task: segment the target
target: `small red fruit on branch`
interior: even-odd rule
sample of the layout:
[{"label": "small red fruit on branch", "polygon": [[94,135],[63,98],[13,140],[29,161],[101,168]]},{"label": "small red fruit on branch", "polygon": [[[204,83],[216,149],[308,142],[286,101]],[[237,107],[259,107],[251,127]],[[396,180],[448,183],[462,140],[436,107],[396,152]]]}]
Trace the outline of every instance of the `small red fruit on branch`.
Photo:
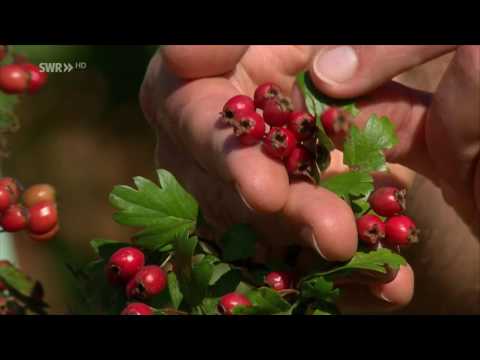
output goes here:
[{"label": "small red fruit on branch", "polygon": [[8,94],[20,94],[25,93],[28,87],[30,77],[28,72],[24,70],[23,66],[16,64],[8,64],[0,67],[0,90]]},{"label": "small red fruit on branch", "polygon": [[386,235],[385,244],[392,246],[405,246],[414,243],[418,242],[419,231],[416,226],[416,225],[410,217],[403,215],[398,215],[390,218],[386,221],[385,226],[385,231]]},{"label": "small red fruit on branch", "polygon": [[218,306],[218,310],[221,314],[226,315],[233,315],[233,310],[238,306],[242,306],[249,307],[253,305],[248,298],[244,294],[232,292],[225,295],[220,299]]},{"label": "small red fruit on branch", "polygon": [[294,135],[291,131],[286,128],[272,127],[269,132],[264,139],[263,146],[264,151],[271,156],[278,159],[283,159],[290,155],[297,145],[297,141]]},{"label": "small red fruit on branch", "polygon": [[349,122],[347,114],[342,110],[336,107],[329,107],[321,116],[321,121],[325,131],[327,135],[332,137],[339,136],[345,136],[349,128]]},{"label": "small red fruit on branch", "polygon": [[46,201],[50,201],[54,202],[56,198],[56,194],[55,190],[51,185],[47,184],[36,184],[26,189],[22,196],[23,198],[23,202],[27,207],[31,207],[40,202]]},{"label": "small red fruit on branch", "polygon": [[167,276],[164,270],[158,266],[154,265],[150,265],[142,268],[127,285],[127,298],[134,298],[142,300],[148,299],[161,293],[167,287]]},{"label": "small red fruit on branch", "polygon": [[0,224],[4,231],[11,232],[17,232],[23,230],[27,227],[28,223],[29,214],[27,209],[21,205],[15,204],[9,207],[3,214],[0,221]]},{"label": "small red fruit on branch", "polygon": [[271,99],[279,97],[281,94],[280,88],[276,84],[270,83],[265,83],[258,86],[254,94],[254,103],[256,107],[263,110],[267,101]]},{"label": "small red fruit on branch", "polygon": [[247,112],[255,112],[255,106],[253,101],[250,97],[243,95],[236,95],[227,101],[223,108],[221,115],[225,122],[229,124],[233,125],[233,122],[237,117],[240,113]]},{"label": "small red fruit on branch", "polygon": [[6,187],[2,188],[0,186],[0,212],[4,212],[10,206],[14,203],[13,199],[13,195],[11,191],[7,188]]},{"label": "small red fruit on branch", "polygon": [[265,123],[263,117],[259,114],[254,111],[249,112],[243,112],[237,116],[237,120],[233,121],[234,130],[234,134],[238,137],[240,142],[245,145],[254,145],[261,141],[265,133]]},{"label": "small red fruit on branch", "polygon": [[20,183],[18,181],[11,177],[5,177],[0,179],[0,188],[7,188],[13,196],[12,201],[13,202],[17,202],[20,196],[21,190],[22,192],[22,187]]},{"label": "small red fruit on branch", "polygon": [[302,141],[310,139],[314,135],[316,127],[315,123],[315,119],[312,115],[307,112],[299,111],[293,111],[289,117],[288,123],[288,127],[296,136],[297,140]]},{"label": "small red fruit on branch", "polygon": [[265,283],[275,290],[279,291],[283,290],[290,289],[293,287],[293,278],[291,274],[287,272],[269,272],[265,277]]},{"label": "small red fruit on branch", "polygon": [[131,280],[145,265],[145,257],[143,252],[133,247],[124,247],[113,253],[108,262],[105,269],[108,281],[112,284],[124,284]]},{"label": "small red fruit on branch", "polygon": [[30,94],[34,94],[38,92],[47,82],[48,74],[44,72],[36,65],[30,63],[26,63],[21,65],[25,71],[29,74],[29,79],[27,91]]},{"label": "small red fruit on branch", "polygon": [[379,215],[389,217],[403,212],[406,208],[406,195],[407,193],[405,189],[401,190],[395,187],[381,187],[372,193],[369,199],[369,203],[372,209]]},{"label": "small red fruit on branch", "polygon": [[314,163],[314,156],[304,145],[299,145],[293,149],[293,150],[286,160],[285,162],[288,173],[292,175],[303,175],[308,177],[312,176],[313,169]]},{"label": "small red fruit on branch", "polygon": [[58,216],[57,207],[55,203],[51,201],[44,201],[36,204],[29,208],[29,212],[30,216],[29,219],[28,228],[31,233],[38,234],[43,234],[47,233],[54,228],[57,224],[58,220]]},{"label": "small red fruit on branch", "polygon": [[31,232],[29,232],[29,237],[33,240],[37,242],[45,242],[52,239],[58,232],[60,229],[58,222],[52,229],[45,233],[40,234],[36,234]]},{"label": "small red fruit on branch", "polygon": [[385,236],[385,224],[379,217],[372,214],[366,214],[357,219],[357,228],[359,239],[368,245],[376,245],[380,241],[384,240]]},{"label": "small red fruit on branch", "polygon": [[292,103],[288,98],[284,97],[280,97],[276,98],[273,98],[266,101],[263,111],[263,115],[265,122],[272,126],[277,126],[277,127],[286,125],[290,116],[290,114],[293,110]]},{"label": "small red fruit on branch", "polygon": [[136,302],[138,303],[130,303],[121,313],[121,315],[142,315],[144,316],[153,315],[153,311],[152,310],[148,305],[141,303]]}]

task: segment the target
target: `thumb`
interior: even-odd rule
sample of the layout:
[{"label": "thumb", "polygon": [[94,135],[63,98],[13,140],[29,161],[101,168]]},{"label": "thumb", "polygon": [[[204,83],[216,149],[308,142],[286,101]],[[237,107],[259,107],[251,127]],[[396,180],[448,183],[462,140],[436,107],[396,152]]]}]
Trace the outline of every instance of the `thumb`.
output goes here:
[{"label": "thumb", "polygon": [[310,71],[314,84],[323,92],[332,97],[345,98],[358,96],[375,89],[397,75],[413,67],[421,64],[455,49],[457,47],[452,45],[418,46],[376,46],[336,46],[320,47],[312,62]]}]

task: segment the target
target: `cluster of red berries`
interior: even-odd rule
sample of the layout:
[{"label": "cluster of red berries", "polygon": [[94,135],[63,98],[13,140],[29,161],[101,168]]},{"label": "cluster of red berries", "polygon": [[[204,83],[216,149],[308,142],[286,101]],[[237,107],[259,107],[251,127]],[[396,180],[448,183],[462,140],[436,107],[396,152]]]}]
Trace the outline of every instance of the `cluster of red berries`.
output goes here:
[{"label": "cluster of red berries", "polygon": [[[145,254],[140,250],[133,247],[124,247],[112,254],[105,268],[106,275],[108,280],[112,285],[119,286],[125,286],[128,299],[142,301],[146,301],[159,294],[167,287],[167,274],[160,266],[152,265],[145,265]],[[122,311],[122,315],[149,315],[153,314],[152,309],[146,304],[139,302],[132,302]]]},{"label": "cluster of red berries", "polygon": [[[16,57],[14,63],[1,66],[0,69],[0,90],[8,94],[22,94],[26,93],[31,94],[35,94],[44,86],[47,81],[48,76],[46,72],[42,72],[38,66],[27,62],[25,58],[21,57]],[[4,59],[8,53],[8,49],[7,45],[0,45],[0,62]]]},{"label": "cluster of red berries", "polygon": [[402,214],[406,209],[406,190],[393,187],[382,187],[375,190],[369,198],[369,204],[372,210],[377,214],[387,219],[384,221],[378,216],[370,213],[362,216],[357,219],[357,227],[359,239],[368,245],[374,246],[380,243],[385,246],[395,248],[401,246],[406,246],[417,242],[419,231],[411,218]]},{"label": "cluster of red berries", "polygon": [[[227,315],[233,315],[233,310],[238,306],[249,307],[253,306],[251,302],[244,294],[236,292],[231,292],[221,297],[217,308],[220,314]],[[282,272],[272,271],[267,274],[264,279],[265,284],[277,291],[280,291],[290,289],[294,286],[294,278],[292,274],[288,272]]]},{"label": "cluster of red berries", "polygon": [[41,242],[50,240],[56,235],[59,229],[57,205],[55,199],[55,190],[51,185],[45,184],[37,184],[30,187],[23,191],[21,186],[18,181],[10,177],[0,178],[0,225],[3,231],[12,233],[27,230],[31,239]]},{"label": "cluster of red berries", "polygon": [[[153,315],[153,310],[146,302],[166,289],[168,280],[166,271],[159,266],[155,265],[145,265],[145,254],[140,250],[133,247],[124,247],[113,253],[106,265],[105,270],[106,276],[109,283],[115,286],[125,286],[126,295],[128,299],[133,301],[126,306],[121,313],[121,315]],[[248,307],[252,305],[249,299],[244,294],[233,292],[225,295],[219,299],[218,309],[221,314],[231,315],[235,307],[239,305]],[[275,290],[280,291],[292,288],[294,284],[293,276],[287,272],[270,272],[265,277],[265,283]]]},{"label": "cluster of red berries", "polygon": [[[264,83],[256,88],[253,99],[245,95],[237,95],[228,100],[224,106],[221,115],[224,121],[233,127],[234,133],[243,145],[251,146],[262,142],[263,150],[272,157],[284,161],[288,172],[292,175],[310,175],[314,162],[314,156],[311,147],[315,144],[311,142],[317,130],[315,117],[307,111],[294,111],[291,99],[282,94],[279,87],[272,83]],[[348,123],[347,117],[341,109],[334,107],[329,107],[321,114],[321,121],[327,135],[332,137],[346,134]]]}]

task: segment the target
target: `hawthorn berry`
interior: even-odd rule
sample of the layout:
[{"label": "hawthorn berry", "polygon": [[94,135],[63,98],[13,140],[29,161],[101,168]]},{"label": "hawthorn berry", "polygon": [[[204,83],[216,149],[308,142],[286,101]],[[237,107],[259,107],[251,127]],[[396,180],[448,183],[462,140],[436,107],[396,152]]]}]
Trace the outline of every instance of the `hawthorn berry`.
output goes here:
[{"label": "hawthorn berry", "polygon": [[419,231],[416,226],[416,225],[410,217],[403,215],[396,215],[386,220],[385,227],[385,232],[386,236],[385,241],[386,244],[392,246],[405,246],[414,243],[418,242],[418,237]]},{"label": "hawthorn berry", "polygon": [[268,99],[265,104],[263,110],[263,115],[265,122],[272,126],[277,126],[277,127],[286,125],[293,109],[291,101],[285,97],[278,97],[276,98]]},{"label": "hawthorn berry", "polygon": [[0,45],[0,62],[3,61],[3,60],[6,56],[8,52],[8,46],[6,45]]},{"label": "hawthorn berry", "polygon": [[367,214],[362,216],[356,220],[358,236],[359,236],[360,240],[369,245],[375,245],[381,240],[385,239],[385,224],[378,216],[371,214]]},{"label": "hawthorn berry", "polygon": [[133,247],[124,247],[113,253],[108,262],[105,269],[108,281],[112,284],[123,284],[129,281],[144,267],[145,261],[145,256],[143,252]]},{"label": "hawthorn berry", "polygon": [[161,267],[154,265],[150,265],[142,268],[129,282],[126,289],[128,298],[134,298],[144,300],[159,294],[167,287],[167,276],[165,272]]},{"label": "hawthorn berry", "polygon": [[233,315],[233,309],[238,306],[242,306],[249,307],[253,305],[248,298],[244,295],[240,293],[233,292],[225,295],[221,297],[217,308],[220,313],[224,315]]},{"label": "hawthorn berry", "polygon": [[233,125],[233,122],[241,112],[255,112],[255,106],[253,100],[249,97],[245,95],[236,95],[227,101],[223,108],[221,115],[225,122],[229,124]]},{"label": "hawthorn berry", "polygon": [[242,112],[238,117],[233,123],[234,129],[234,134],[238,137],[240,142],[245,145],[254,145],[261,141],[265,133],[265,123],[263,117],[259,114],[253,111],[254,112]]},{"label": "hawthorn berry", "polygon": [[21,184],[15,179],[11,177],[5,177],[0,179],[0,188],[8,188],[8,189],[11,193],[13,195],[12,202],[17,202],[20,196],[20,194],[23,189]]},{"label": "hawthorn berry", "polygon": [[312,137],[314,133],[316,128],[315,119],[310,113],[302,111],[294,111],[290,113],[288,121],[288,128],[293,132],[297,139],[297,140],[301,141],[306,140]]},{"label": "hawthorn berry", "polygon": [[375,190],[371,195],[369,199],[369,203],[372,209],[379,215],[389,217],[403,212],[406,208],[406,197],[407,191],[404,189],[399,189],[395,187],[382,187]]},{"label": "hawthorn berry", "polygon": [[33,240],[37,242],[45,242],[51,240],[58,232],[60,228],[58,224],[58,222],[52,229],[45,233],[39,234],[29,232],[29,237]]},{"label": "hawthorn berry", "polygon": [[22,94],[27,90],[30,76],[28,72],[24,70],[22,66],[18,64],[9,64],[0,67],[0,90],[8,94]]},{"label": "hawthorn berry", "polygon": [[21,65],[25,71],[29,74],[29,79],[27,91],[30,94],[34,94],[38,92],[45,84],[47,82],[48,74],[42,71],[36,64],[26,63]]},{"label": "hawthorn berry", "polygon": [[288,173],[292,175],[302,175],[311,176],[313,170],[314,162],[314,155],[306,147],[302,145],[297,145],[292,151],[288,157],[287,157],[285,162]]},{"label": "hawthorn berry", "polygon": [[345,136],[348,130],[349,126],[349,122],[347,114],[342,110],[336,107],[330,107],[322,113],[321,117],[321,121],[325,131],[327,135],[332,136]]},{"label": "hawthorn berry", "polygon": [[29,214],[28,209],[19,204],[13,204],[5,210],[1,217],[0,224],[4,231],[11,232],[17,232],[25,229],[28,225]]},{"label": "hawthorn berry", "polygon": [[141,303],[136,302],[138,303],[131,303],[127,306],[125,308],[121,313],[121,315],[142,315],[144,316],[153,315],[153,311],[152,310],[148,305]]},{"label": "hawthorn berry", "polygon": [[259,85],[255,91],[254,96],[254,103],[256,107],[263,110],[266,103],[269,99],[275,98],[281,95],[281,91],[278,86],[270,82]]},{"label": "hawthorn berry", "polygon": [[0,189],[0,213],[5,211],[8,207],[14,203],[14,201],[12,201],[13,195],[9,189],[5,187],[1,188]]},{"label": "hawthorn berry", "polygon": [[58,217],[57,206],[55,202],[49,201],[42,201],[30,207],[29,210],[30,217],[29,220],[28,228],[31,233],[38,234],[44,234],[48,232],[53,229],[58,222]]},{"label": "hawthorn berry", "polygon": [[263,148],[266,153],[275,158],[279,159],[283,159],[290,155],[297,145],[297,141],[294,134],[286,128],[272,127],[268,133],[265,137],[263,143]]},{"label": "hawthorn berry", "polygon": [[40,202],[46,201],[50,201],[54,202],[56,197],[56,193],[54,187],[48,184],[36,184],[26,189],[22,196],[24,205],[28,207],[31,207],[36,204]]},{"label": "hawthorn berry", "polygon": [[287,272],[274,272],[276,271],[268,273],[265,277],[265,283],[275,290],[279,291],[292,288],[293,284],[293,278],[291,274]]}]

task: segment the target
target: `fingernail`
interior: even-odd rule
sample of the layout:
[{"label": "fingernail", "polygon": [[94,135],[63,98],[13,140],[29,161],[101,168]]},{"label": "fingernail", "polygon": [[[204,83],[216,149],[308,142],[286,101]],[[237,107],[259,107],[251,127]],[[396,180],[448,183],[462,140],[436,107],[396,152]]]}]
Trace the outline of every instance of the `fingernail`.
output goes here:
[{"label": "fingernail", "polygon": [[370,287],[372,292],[378,297],[385,301],[389,303],[392,303],[392,300],[391,300],[386,296],[382,290],[382,286],[380,285],[371,285]]},{"label": "fingernail", "polygon": [[238,194],[244,204],[250,211],[255,212],[255,210],[253,208],[247,201],[243,195],[241,190],[238,185],[237,183],[235,186]]},{"label": "fingernail", "polygon": [[307,242],[309,241],[312,243],[313,247],[321,257],[328,261],[330,260],[324,255],[319,246],[313,231],[310,227],[305,227],[301,232],[301,237],[304,238]]},{"label": "fingernail", "polygon": [[314,72],[319,78],[328,83],[342,83],[352,78],[357,70],[358,64],[358,58],[354,49],[349,46],[340,46],[319,54],[314,61]]}]

